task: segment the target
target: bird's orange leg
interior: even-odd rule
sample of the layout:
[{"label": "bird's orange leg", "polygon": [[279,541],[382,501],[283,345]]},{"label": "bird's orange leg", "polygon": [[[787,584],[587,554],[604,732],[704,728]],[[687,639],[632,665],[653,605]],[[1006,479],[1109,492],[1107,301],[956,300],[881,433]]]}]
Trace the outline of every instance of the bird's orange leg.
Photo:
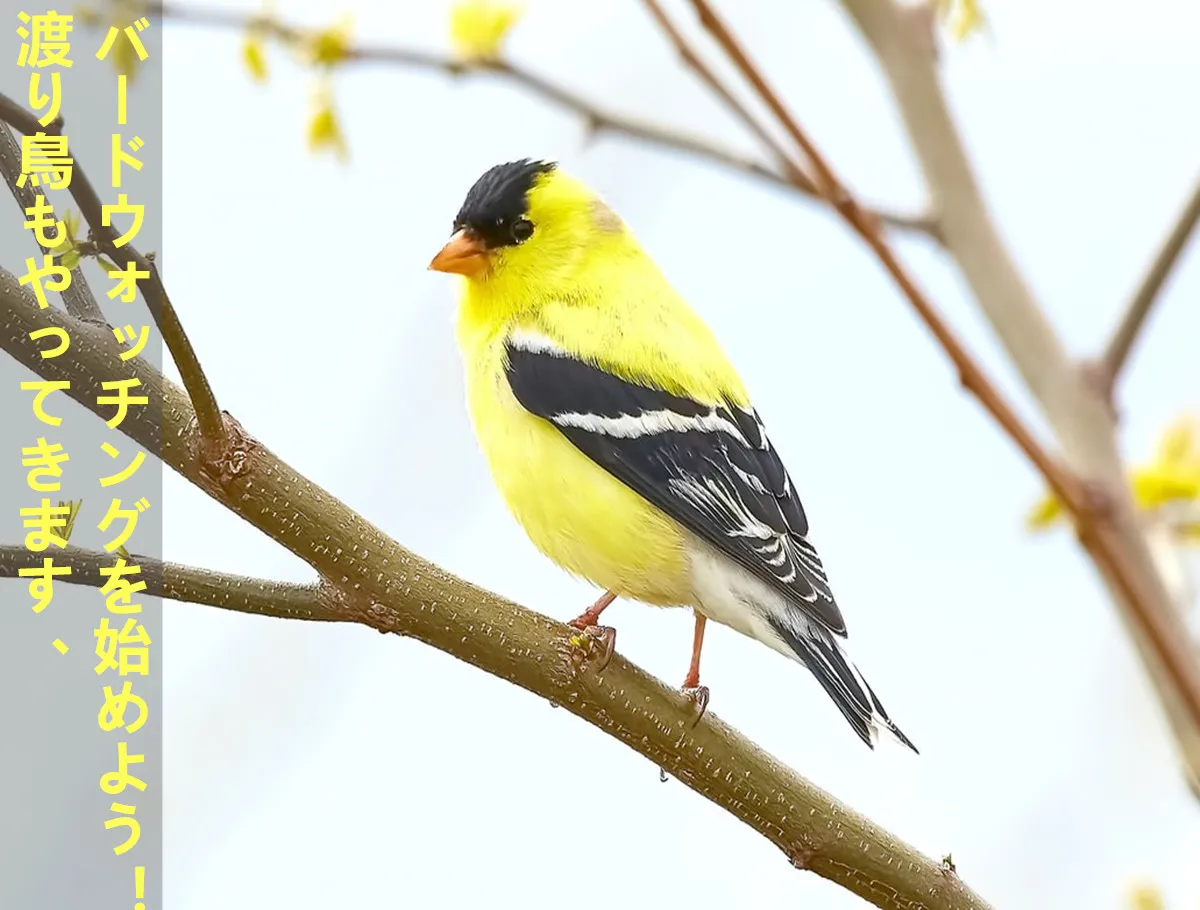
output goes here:
[{"label": "bird's orange leg", "polygon": [[597,669],[602,671],[610,661],[615,649],[616,630],[610,627],[598,625],[598,621],[604,610],[613,603],[617,595],[612,591],[606,591],[596,602],[583,613],[568,623],[572,627],[596,636],[603,646],[603,653]]},{"label": "bird's orange leg", "polygon": [[705,713],[708,703],[710,694],[707,687],[700,685],[699,677],[700,661],[706,621],[706,617],[698,612],[694,612],[695,622],[692,657],[688,673],[683,683],[683,693],[688,697],[693,700],[697,708],[697,715],[694,723],[698,723]]},{"label": "bird's orange leg", "polygon": [[572,627],[582,630],[589,627],[596,626],[601,615],[607,607],[611,605],[616,598],[616,594],[611,591],[606,591],[592,606],[579,616],[569,622]]}]

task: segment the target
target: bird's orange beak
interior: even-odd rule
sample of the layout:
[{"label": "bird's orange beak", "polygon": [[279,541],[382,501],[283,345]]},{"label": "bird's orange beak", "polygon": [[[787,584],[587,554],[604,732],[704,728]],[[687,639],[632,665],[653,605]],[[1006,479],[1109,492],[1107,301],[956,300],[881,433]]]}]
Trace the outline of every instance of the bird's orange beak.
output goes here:
[{"label": "bird's orange beak", "polygon": [[448,273],[455,273],[470,277],[475,277],[482,273],[489,265],[486,248],[480,242],[472,237],[464,230],[459,230],[450,239],[429,264],[428,269]]}]

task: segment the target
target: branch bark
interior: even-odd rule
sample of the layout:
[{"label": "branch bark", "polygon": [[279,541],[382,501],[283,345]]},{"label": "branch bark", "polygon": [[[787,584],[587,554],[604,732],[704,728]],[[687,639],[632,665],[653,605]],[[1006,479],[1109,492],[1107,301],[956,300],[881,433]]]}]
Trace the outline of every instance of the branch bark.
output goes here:
[{"label": "branch bark", "polygon": [[[344,621],[345,617],[337,608],[337,598],[325,582],[299,584],[217,572],[163,561],[147,556],[131,554],[125,563],[140,567],[141,573],[132,579],[146,582],[145,595],[269,617],[317,621]],[[55,563],[72,567],[72,574],[55,578],[56,582],[102,588],[106,580],[99,570],[113,566],[117,557],[113,554],[70,546],[54,553]],[[39,568],[44,554],[34,553],[19,545],[0,546],[0,578],[17,578],[19,569],[27,567]]]},{"label": "branch bark", "polygon": [[[21,173],[21,147],[6,124],[0,124],[0,172],[22,212],[23,220],[25,211],[36,206],[36,194],[29,183],[19,187],[17,183]],[[104,315],[96,301],[80,267],[76,266],[71,272],[71,283],[60,293],[68,312],[77,318],[87,321],[104,322]],[[43,254],[52,252],[52,249],[40,247]]]},{"label": "branch bark", "polygon": [[[172,305],[154,262],[141,254],[129,243],[118,246],[115,242],[122,236],[116,226],[103,224],[103,204],[80,163],[75,160],[69,190],[101,251],[120,267],[132,265],[149,276],[136,281],[196,408],[198,423],[210,442],[219,445],[224,439],[224,427],[215,397],[193,348]],[[49,135],[62,135],[65,124],[60,116],[44,127],[32,113],[5,95],[0,94],[0,119],[25,135],[43,132]]]},{"label": "branch bark", "polygon": [[[376,63],[441,72],[455,77],[488,75],[511,82],[558,107],[581,116],[590,132],[621,135],[664,149],[680,152],[812,199],[820,198],[810,180],[793,164],[765,131],[747,114],[743,117],[737,101],[730,96],[723,99],[766,147],[783,155],[779,162],[782,172],[760,161],[724,147],[708,139],[604,109],[572,91],[520,65],[506,61],[480,62],[465,61],[433,52],[407,48],[359,44],[349,48],[344,61],[352,63]],[[305,30],[273,18],[163,3],[150,4],[148,14],[167,20],[178,20],[209,27],[243,30],[253,25],[291,45],[305,38]],[[881,222],[897,230],[924,234],[936,240],[939,234],[935,221],[927,216],[872,209]]]},{"label": "branch bark", "polygon": [[1198,178],[1182,210],[1173,224],[1126,309],[1100,361],[1101,375],[1106,393],[1111,397],[1120,372],[1145,326],[1146,320],[1166,281],[1200,219],[1200,178]]},{"label": "branch bark", "polygon": [[[162,401],[160,422],[150,408],[133,410],[118,429],[151,451],[161,451],[164,462],[226,507],[289,548],[329,581],[328,602],[339,618],[419,640],[548,699],[613,736],[769,839],[799,868],[811,870],[884,909],[982,910],[988,906],[960,880],[954,870],[921,854],[804,779],[737,733],[709,711],[695,727],[692,703],[617,654],[598,674],[591,642],[563,624],[512,603],[457,578],[407,550],[282,461],[227,417],[230,444],[220,459],[203,458],[204,445],[188,395],[136,357],[123,365],[140,377],[153,401]],[[111,334],[52,309],[41,310],[11,275],[0,271],[0,346],[45,379],[71,381],[69,396],[95,412],[99,380],[122,362]],[[71,355],[43,361],[29,332],[55,324],[71,332]]]},{"label": "branch bark", "polygon": [[[926,10],[901,7],[891,0],[841,0],[876,56],[889,82],[926,179],[948,251],[954,257],[981,308],[1055,432],[1067,465],[1103,495],[1111,506],[1089,523],[1076,518],[1081,540],[1105,582],[1161,700],[1193,791],[1200,797],[1200,662],[1166,581],[1171,567],[1157,564],[1131,500],[1117,447],[1115,423],[1105,396],[1070,359],[1017,268],[991,218],[950,113],[938,79]],[[1121,572],[1114,572],[1111,556],[1118,558]]]}]

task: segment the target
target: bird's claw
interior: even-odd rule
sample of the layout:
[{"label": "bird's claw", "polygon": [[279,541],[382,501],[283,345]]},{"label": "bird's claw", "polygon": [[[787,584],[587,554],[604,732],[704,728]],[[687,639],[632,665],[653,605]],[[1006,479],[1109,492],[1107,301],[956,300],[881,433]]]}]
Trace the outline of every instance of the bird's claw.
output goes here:
[{"label": "bird's claw", "polygon": [[602,671],[607,667],[615,652],[616,629],[608,626],[577,624],[580,620],[574,620],[568,625],[581,631],[601,647],[600,655],[596,665],[596,671]]},{"label": "bird's claw", "polygon": [[587,632],[596,637],[602,646],[601,656],[596,666],[597,672],[602,671],[607,667],[615,652],[616,629],[612,627],[604,626],[593,626]]},{"label": "bird's claw", "polygon": [[700,685],[698,686],[685,686],[681,689],[682,695],[694,703],[695,709],[695,716],[692,722],[692,727],[696,726],[703,717],[705,713],[709,702],[710,694],[709,690],[707,686]]}]

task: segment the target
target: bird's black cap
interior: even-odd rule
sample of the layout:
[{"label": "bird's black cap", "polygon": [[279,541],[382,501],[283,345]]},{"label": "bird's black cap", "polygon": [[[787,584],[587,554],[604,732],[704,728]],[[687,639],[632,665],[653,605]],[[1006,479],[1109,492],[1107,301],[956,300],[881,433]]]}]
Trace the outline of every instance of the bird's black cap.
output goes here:
[{"label": "bird's black cap", "polygon": [[454,230],[466,229],[479,238],[490,248],[514,245],[523,239],[518,231],[514,237],[514,227],[527,213],[527,195],[538,177],[555,169],[555,162],[525,159],[494,166],[484,173],[470,189],[455,219]]}]

